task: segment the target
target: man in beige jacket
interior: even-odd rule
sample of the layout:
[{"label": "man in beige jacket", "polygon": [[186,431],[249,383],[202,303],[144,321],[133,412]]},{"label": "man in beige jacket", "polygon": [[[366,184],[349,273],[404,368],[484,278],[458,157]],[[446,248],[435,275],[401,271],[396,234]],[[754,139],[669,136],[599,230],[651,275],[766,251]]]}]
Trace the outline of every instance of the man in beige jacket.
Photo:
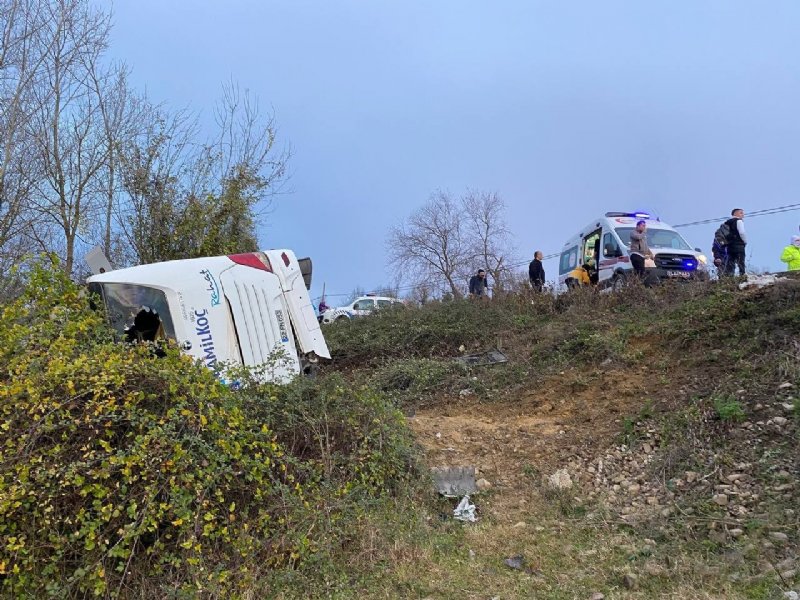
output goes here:
[{"label": "man in beige jacket", "polygon": [[643,281],[645,277],[645,258],[654,258],[647,242],[646,223],[643,219],[637,222],[635,230],[630,235],[630,257],[633,268],[637,276]]}]

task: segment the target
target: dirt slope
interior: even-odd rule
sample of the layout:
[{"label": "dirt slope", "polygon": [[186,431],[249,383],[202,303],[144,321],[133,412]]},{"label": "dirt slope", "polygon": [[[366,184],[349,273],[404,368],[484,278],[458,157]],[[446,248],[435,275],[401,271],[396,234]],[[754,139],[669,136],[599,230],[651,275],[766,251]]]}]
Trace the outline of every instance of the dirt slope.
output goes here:
[{"label": "dirt slope", "polygon": [[[799,528],[793,507],[798,501],[796,453],[783,454],[780,449],[797,437],[797,425],[792,422],[793,383],[755,378],[738,382],[719,355],[736,352],[735,347],[692,353],[656,335],[635,339],[637,361],[621,364],[610,359],[594,368],[573,367],[539,379],[536,385],[496,399],[480,399],[465,392],[421,408],[409,420],[430,466],[474,465],[491,488],[472,497],[485,523],[467,534],[467,539],[481,556],[524,553],[531,566],[526,590],[539,590],[543,597],[580,597],[571,583],[555,583],[571,569],[587,569],[586,579],[606,582],[598,586],[613,597],[736,598],[771,598],[797,581]],[[664,438],[665,427],[659,418],[686,410],[693,398],[713,396],[726,387],[737,386],[735,403],[745,411],[735,424],[721,423],[718,413],[697,417],[705,428],[695,449]],[[547,521],[554,503],[564,497],[548,497],[546,477],[564,467],[572,478],[568,503],[584,506],[593,519],[562,529],[570,520]],[[567,544],[562,567],[549,570],[543,565],[561,550],[559,539],[571,540],[586,527],[592,532],[586,556],[597,557],[600,563],[573,555],[574,540]],[[682,568],[670,561],[688,551],[695,542],[718,545],[721,558],[684,555]],[[611,554],[601,558],[598,544],[615,546],[642,558],[628,563],[633,568],[620,568]],[[618,537],[598,524],[596,515],[604,515],[599,523],[619,522],[632,525],[633,537]],[[500,597],[526,597],[501,578],[495,585]],[[668,473],[672,461],[683,461],[699,472],[677,469]],[[759,363],[760,357],[740,357],[748,369]],[[466,589],[468,598],[482,598],[480,588]],[[666,541],[660,553],[648,535]],[[487,582],[498,578],[493,568],[487,568]],[[712,437],[725,436],[727,445],[719,446]],[[646,413],[646,423],[637,423],[638,416]],[[661,592],[662,579],[671,581]],[[756,303],[761,292],[751,292]]]},{"label": "dirt slope", "polygon": [[590,372],[574,369],[543,379],[535,389],[508,400],[490,402],[480,401],[470,396],[418,411],[408,422],[423,447],[430,466],[474,465],[497,491],[494,507],[502,519],[515,520],[519,516],[508,511],[508,505],[514,505],[518,495],[528,495],[524,488],[530,484],[530,472],[551,473],[564,465],[577,455],[598,452],[612,445],[619,436],[624,416],[637,413],[648,402],[661,404],[660,394],[672,394],[669,390],[655,383],[646,365],[633,367],[609,368]]}]

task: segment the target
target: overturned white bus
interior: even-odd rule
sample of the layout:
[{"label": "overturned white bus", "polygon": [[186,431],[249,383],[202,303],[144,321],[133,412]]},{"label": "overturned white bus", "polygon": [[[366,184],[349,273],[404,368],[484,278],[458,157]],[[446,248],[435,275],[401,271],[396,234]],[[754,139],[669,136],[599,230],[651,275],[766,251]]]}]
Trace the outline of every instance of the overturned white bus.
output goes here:
[{"label": "overturned white bus", "polygon": [[265,367],[262,378],[282,382],[287,381],[302,371],[309,371],[319,358],[331,358],[308,294],[311,282],[311,259],[297,259],[293,251],[282,249],[225,256],[179,260],[143,265],[103,273],[87,279],[90,290],[101,295],[114,330],[131,340],[152,341],[163,339],[173,340],[187,353],[212,368],[224,365],[243,365],[256,368]]}]

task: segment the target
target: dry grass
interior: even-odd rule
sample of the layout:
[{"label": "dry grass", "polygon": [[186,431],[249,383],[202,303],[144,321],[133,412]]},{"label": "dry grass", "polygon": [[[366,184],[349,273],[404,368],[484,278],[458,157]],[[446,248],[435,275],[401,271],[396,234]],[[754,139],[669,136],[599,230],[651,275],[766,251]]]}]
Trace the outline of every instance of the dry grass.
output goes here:
[{"label": "dry grass", "polygon": [[[588,597],[595,592],[602,592],[608,598],[742,599],[751,598],[770,598],[778,589],[773,580],[759,578],[730,559],[694,548],[679,540],[661,540],[652,547],[626,528],[597,519],[580,518],[566,519],[532,496],[526,519],[515,524],[501,523],[486,517],[480,524],[464,525],[457,544],[444,553],[433,543],[409,560],[410,555],[394,564],[383,585],[359,589],[356,595],[361,598],[423,598],[477,600],[499,597],[505,600],[536,598],[557,600]],[[504,564],[504,559],[518,555],[524,556],[525,569],[515,571]],[[626,585],[626,575],[636,575],[636,584],[631,588]]]}]

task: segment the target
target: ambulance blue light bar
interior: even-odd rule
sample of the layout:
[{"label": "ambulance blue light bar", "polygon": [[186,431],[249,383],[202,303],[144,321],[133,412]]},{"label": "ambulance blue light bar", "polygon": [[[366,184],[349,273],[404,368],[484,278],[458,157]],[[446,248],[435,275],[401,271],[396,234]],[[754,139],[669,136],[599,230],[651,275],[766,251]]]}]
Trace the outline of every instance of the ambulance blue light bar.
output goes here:
[{"label": "ambulance blue light bar", "polygon": [[605,213],[605,217],[627,217],[639,219],[644,219],[659,220],[658,217],[652,217],[649,213],[639,212],[609,212]]}]

